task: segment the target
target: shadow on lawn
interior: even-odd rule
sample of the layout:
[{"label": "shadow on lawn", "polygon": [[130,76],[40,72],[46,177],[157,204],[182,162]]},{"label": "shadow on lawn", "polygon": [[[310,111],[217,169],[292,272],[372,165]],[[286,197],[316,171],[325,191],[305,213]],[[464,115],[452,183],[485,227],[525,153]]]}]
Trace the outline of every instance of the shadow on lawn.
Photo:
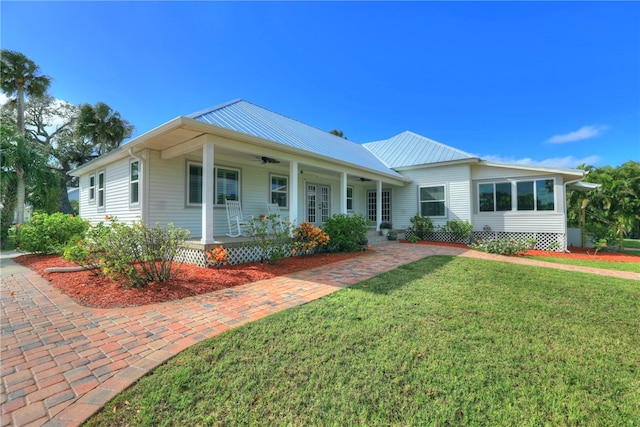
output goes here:
[{"label": "shadow on lawn", "polygon": [[350,288],[382,295],[387,295],[406,286],[419,279],[424,278],[425,274],[430,274],[444,267],[448,264],[456,259],[456,256],[444,255],[433,255],[398,267],[394,269],[358,283]]}]

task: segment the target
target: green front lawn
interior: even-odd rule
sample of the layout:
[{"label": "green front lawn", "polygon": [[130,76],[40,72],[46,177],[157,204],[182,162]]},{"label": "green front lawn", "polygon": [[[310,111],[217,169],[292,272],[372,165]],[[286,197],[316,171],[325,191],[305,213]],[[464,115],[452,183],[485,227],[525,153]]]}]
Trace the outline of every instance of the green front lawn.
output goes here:
[{"label": "green front lawn", "polygon": [[580,266],[604,269],[622,271],[636,272],[640,274],[640,256],[638,259],[639,262],[611,262],[596,260],[590,260],[569,258],[557,257],[559,258],[551,257],[544,257],[526,256],[526,258],[533,259],[539,261]]},{"label": "green front lawn", "polygon": [[186,350],[127,390],[89,421],[89,425],[296,425],[401,425],[530,426],[541,425],[634,426],[640,413],[640,333],[637,322],[640,311],[640,283],[636,281],[458,257],[431,257],[402,267],[309,304],[286,311],[230,331]]}]

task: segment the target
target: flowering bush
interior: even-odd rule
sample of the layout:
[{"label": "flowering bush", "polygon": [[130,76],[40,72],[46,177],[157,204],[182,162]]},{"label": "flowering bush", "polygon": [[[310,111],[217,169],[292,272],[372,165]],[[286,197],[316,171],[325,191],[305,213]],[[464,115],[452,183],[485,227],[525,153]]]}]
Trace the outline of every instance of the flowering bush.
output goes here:
[{"label": "flowering bush", "polygon": [[211,250],[206,252],[208,259],[209,264],[215,266],[219,270],[221,266],[229,263],[228,256],[228,250],[221,245]]},{"label": "flowering bush", "polygon": [[174,276],[173,262],[190,232],[176,228],[171,223],[164,227],[147,227],[141,221],[130,225],[118,222],[117,218],[106,216],[108,224],[102,222],[88,230],[84,238],[78,240],[64,251],[65,258],[78,263],[89,268],[99,268],[100,272],[133,287],[144,287],[150,282],[165,282]]},{"label": "flowering bush", "polygon": [[308,222],[302,222],[294,231],[294,254],[299,251],[303,254],[308,254],[312,253],[328,244],[330,239],[328,235],[321,228],[315,227]]},{"label": "flowering bush", "polygon": [[495,254],[508,255],[514,255],[521,254],[532,248],[535,245],[536,241],[532,239],[518,239],[520,240],[504,238],[503,239],[487,240],[478,239],[478,240],[470,245],[472,248],[486,252]]}]

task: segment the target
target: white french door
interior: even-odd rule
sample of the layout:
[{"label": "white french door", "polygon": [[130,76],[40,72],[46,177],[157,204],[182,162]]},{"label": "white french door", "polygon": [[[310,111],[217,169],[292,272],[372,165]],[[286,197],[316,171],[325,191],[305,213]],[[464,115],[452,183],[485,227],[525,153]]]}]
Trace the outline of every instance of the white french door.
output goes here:
[{"label": "white french door", "polygon": [[306,189],[306,220],[313,225],[320,226],[330,217],[330,187],[325,185],[313,184],[307,184]]},{"label": "white french door", "polygon": [[[373,190],[367,191],[367,216],[369,220],[375,223],[377,222],[377,191]],[[391,190],[382,190],[382,216],[381,221],[391,221]]]}]

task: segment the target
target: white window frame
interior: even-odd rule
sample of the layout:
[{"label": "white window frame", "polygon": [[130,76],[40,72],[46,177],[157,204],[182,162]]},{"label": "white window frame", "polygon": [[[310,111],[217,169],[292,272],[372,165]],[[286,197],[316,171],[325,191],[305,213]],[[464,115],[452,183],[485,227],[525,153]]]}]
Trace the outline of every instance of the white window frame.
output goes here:
[{"label": "white window frame", "polygon": [[[516,211],[525,213],[528,212],[539,212],[546,213],[557,212],[557,208],[558,204],[557,202],[556,179],[553,177],[535,177],[537,178],[522,179],[517,181],[515,184],[516,201],[515,208]],[[553,181],[553,209],[547,210],[542,210],[538,209],[538,189],[537,182],[540,181]],[[527,210],[522,209],[518,209],[518,197],[517,184],[527,182],[533,182],[533,209]]]},{"label": "white window frame", "polygon": [[[202,204],[202,202],[191,202],[190,196],[191,194],[191,187],[190,189],[191,184],[190,173],[191,167],[196,167],[200,169],[201,173],[201,177],[203,176],[202,171],[203,168],[202,163],[191,161],[187,161],[186,166],[186,179],[185,177],[186,182],[185,201],[186,206],[195,206],[200,207]],[[202,196],[202,191],[200,191],[200,200]],[[199,187],[202,188],[202,180]]]},{"label": "white window frame", "polygon": [[94,173],[90,175],[89,175],[88,196],[88,201],[91,205],[96,203],[96,174]]},{"label": "white window frame", "polygon": [[[353,197],[354,187],[352,186],[347,186],[346,189],[346,203],[347,211],[349,212],[353,212]],[[348,194],[351,193],[351,195]]]},{"label": "white window frame", "polygon": [[[140,204],[140,176],[141,170],[140,165],[140,161],[136,159],[131,159],[129,165],[129,203],[130,207],[138,207]],[[133,173],[133,165],[137,163],[137,175],[134,180]],[[135,193],[137,198],[134,202],[133,197]],[[134,193],[134,186],[137,189]]]},{"label": "white window frame", "polygon": [[[273,197],[274,194],[284,194],[284,205],[279,206],[283,208],[288,208],[289,190],[289,177],[284,175],[274,174],[270,174],[270,178],[269,181],[270,185],[269,190],[269,203],[275,203]],[[281,179],[285,179],[285,191],[279,190],[274,190],[274,178]]]},{"label": "white window frame", "polygon": [[[97,180],[96,202],[98,210],[103,211],[106,209],[106,170],[102,170],[97,172],[97,176],[96,180]],[[102,188],[101,185],[101,178],[102,176]]]},{"label": "white window frame", "polygon": [[[224,166],[214,166],[214,205],[219,206],[223,206],[227,203],[218,203],[218,170],[232,171],[237,173],[237,184],[238,200],[241,200],[241,170],[242,169]],[[190,171],[192,167],[198,168],[202,171],[203,168],[202,163],[194,161],[187,161],[186,170],[186,174],[185,181],[186,179],[185,204],[189,207],[202,207],[202,202],[192,202],[190,199],[191,190],[190,185],[191,187]],[[203,177],[203,173],[201,172],[201,177]],[[201,182],[201,189],[203,184]]]},{"label": "white window frame", "polygon": [[[477,183],[477,209],[478,213],[483,214],[506,212],[514,211],[514,198],[515,188],[513,182],[505,181],[490,181],[486,182],[481,182]],[[497,210],[498,206],[497,193],[496,186],[499,184],[508,184],[511,188],[511,205],[510,209],[504,210]],[[493,210],[489,211],[481,211],[480,188],[481,185],[488,185],[488,184],[492,185],[493,189]]]},{"label": "white window frame", "polygon": [[[419,185],[418,190],[418,204],[420,215],[422,215],[422,203],[443,203],[444,211],[443,215],[434,216],[430,215],[429,218],[447,218],[447,185],[443,183],[436,183],[438,184]],[[421,200],[422,188],[434,188],[437,187],[443,187],[443,200]]]},{"label": "white window frame", "polygon": [[224,206],[226,203],[226,198],[224,199],[224,203],[219,203],[218,200],[219,196],[218,191],[218,171],[221,170],[236,172],[237,174],[237,200],[240,201],[241,199],[241,169],[223,166],[215,166],[214,169],[214,203],[219,206]]}]

